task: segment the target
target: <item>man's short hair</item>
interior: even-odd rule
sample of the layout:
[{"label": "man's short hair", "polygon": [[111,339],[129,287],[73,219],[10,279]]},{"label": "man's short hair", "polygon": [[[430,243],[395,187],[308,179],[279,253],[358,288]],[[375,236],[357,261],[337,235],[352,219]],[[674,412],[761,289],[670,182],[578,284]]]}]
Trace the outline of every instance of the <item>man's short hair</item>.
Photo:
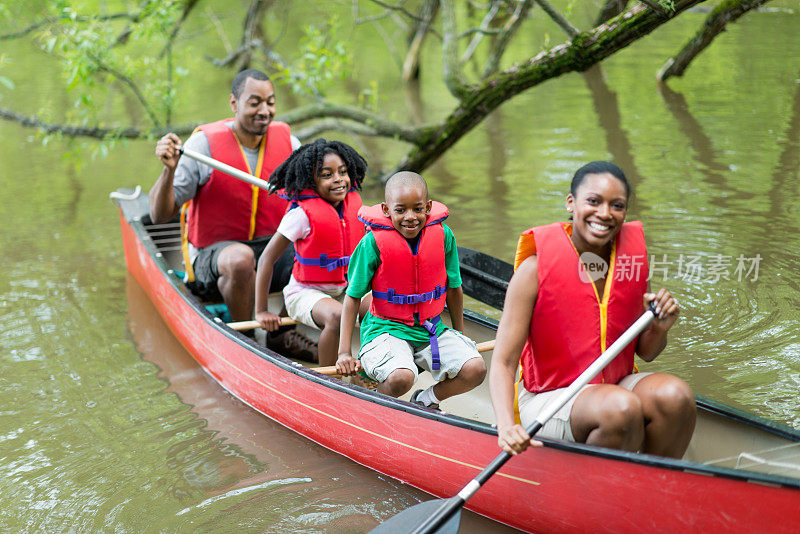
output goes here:
[{"label": "man's short hair", "polygon": [[239,72],[233,79],[231,92],[237,100],[240,96],[247,79],[251,78],[260,81],[269,81],[270,79],[267,74],[257,69],[247,69]]}]

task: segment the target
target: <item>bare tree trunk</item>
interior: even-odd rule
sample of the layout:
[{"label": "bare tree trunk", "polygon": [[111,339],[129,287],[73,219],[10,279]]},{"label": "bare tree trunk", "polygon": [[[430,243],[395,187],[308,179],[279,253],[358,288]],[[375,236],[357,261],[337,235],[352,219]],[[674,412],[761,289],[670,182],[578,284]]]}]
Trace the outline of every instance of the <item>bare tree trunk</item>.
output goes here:
[{"label": "bare tree trunk", "polygon": [[728,0],[715,8],[708,16],[703,27],[692,40],[688,42],[680,52],[674,57],[669,59],[659,71],[655,77],[662,82],[674,76],[682,76],[689,65],[701,52],[707,48],[716,37],[726,29],[727,25],[753,9],[758,8],[770,0]]},{"label": "bare tree trunk", "polygon": [[253,46],[250,44],[257,40],[264,43],[263,17],[271,1],[268,0],[252,0],[251,4],[245,17],[241,47],[242,52],[237,61],[236,68],[237,72],[251,68]]},{"label": "bare tree trunk", "polygon": [[412,30],[409,44],[409,48],[404,61],[402,71],[402,80],[407,83],[412,80],[419,79],[419,58],[423,43],[430,29],[432,23],[439,9],[439,0],[425,0],[419,11],[419,19]]}]

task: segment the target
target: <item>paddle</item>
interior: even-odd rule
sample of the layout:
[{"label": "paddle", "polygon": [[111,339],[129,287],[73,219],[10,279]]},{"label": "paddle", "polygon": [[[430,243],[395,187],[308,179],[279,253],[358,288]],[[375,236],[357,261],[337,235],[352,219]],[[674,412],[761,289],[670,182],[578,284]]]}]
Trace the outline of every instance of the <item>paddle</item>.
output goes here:
[{"label": "paddle", "polygon": [[[495,340],[490,340],[485,342],[479,343],[475,346],[478,352],[484,352],[488,351],[493,350],[495,344]],[[314,370],[320,373],[325,375],[334,376],[339,374],[336,370],[336,366],[329,366],[323,367],[314,368]]]},{"label": "paddle", "polygon": [[[407,533],[419,534],[424,533],[456,533],[460,522],[460,511],[466,501],[476,493],[480,487],[512,457],[510,453],[503,451],[455,496],[450,498],[424,502],[407,509],[394,516],[371,531],[376,534]],[[651,309],[647,311],[606,350],[568,387],[550,404],[542,412],[526,431],[532,436],[541,429],[543,425],[583,387],[587,384],[648,326],[656,315],[651,303]]]},{"label": "paddle", "polygon": [[236,168],[221,162],[210,157],[187,148],[182,147],[178,150],[183,154],[222,172],[251,184],[262,189],[269,191],[271,190],[269,183],[255,176]]},{"label": "paddle", "polygon": [[[187,156],[220,171],[265,190],[270,191],[270,187],[269,183],[255,176],[205,155],[184,147],[178,149],[182,154]],[[248,330],[260,327],[260,323],[253,321],[229,322],[228,326],[235,330],[240,331]],[[280,323],[281,326],[292,325],[297,324],[297,321],[287,318],[281,318]]]}]

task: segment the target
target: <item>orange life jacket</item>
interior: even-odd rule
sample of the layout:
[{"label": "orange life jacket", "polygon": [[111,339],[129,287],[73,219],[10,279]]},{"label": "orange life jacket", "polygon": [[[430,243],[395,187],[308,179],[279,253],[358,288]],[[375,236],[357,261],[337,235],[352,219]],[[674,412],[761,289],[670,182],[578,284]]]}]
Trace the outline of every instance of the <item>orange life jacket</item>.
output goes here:
[{"label": "orange life jacket", "polygon": [[[568,386],[615,340],[643,313],[643,296],[647,289],[648,268],[646,247],[641,222],[629,222],[623,224],[613,246],[603,295],[599,296],[594,283],[588,277],[568,233],[572,226],[567,223],[557,223],[528,229],[521,235],[516,261],[517,265],[532,253],[537,255],[539,289],[531,320],[528,337],[522,353],[521,362],[524,385],[527,390],[536,393]],[[634,340],[591,382],[614,384],[633,371],[633,361],[636,345]]]}]

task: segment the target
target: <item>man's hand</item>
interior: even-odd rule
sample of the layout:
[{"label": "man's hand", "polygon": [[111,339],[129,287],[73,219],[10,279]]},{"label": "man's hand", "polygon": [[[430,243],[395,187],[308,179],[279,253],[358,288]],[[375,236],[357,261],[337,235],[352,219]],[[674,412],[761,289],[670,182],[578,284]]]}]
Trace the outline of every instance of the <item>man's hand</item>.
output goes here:
[{"label": "man's hand", "polygon": [[177,135],[173,133],[168,133],[160,139],[157,143],[155,151],[156,156],[161,160],[164,165],[172,170],[175,169],[181,156],[180,149],[182,145],[181,141]]}]

